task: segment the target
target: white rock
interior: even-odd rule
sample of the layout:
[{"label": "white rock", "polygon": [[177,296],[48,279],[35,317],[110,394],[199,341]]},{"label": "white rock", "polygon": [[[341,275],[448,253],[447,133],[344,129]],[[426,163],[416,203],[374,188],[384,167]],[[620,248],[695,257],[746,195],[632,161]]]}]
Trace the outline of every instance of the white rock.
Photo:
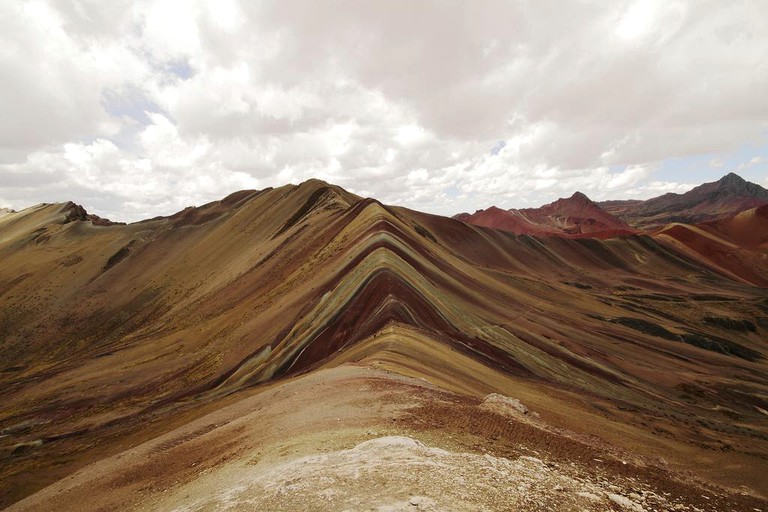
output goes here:
[{"label": "white rock", "polygon": [[596,494],[588,492],[578,492],[577,494],[578,496],[586,498],[592,501],[600,501],[600,497]]},{"label": "white rock", "polygon": [[486,396],[483,401],[483,405],[493,405],[497,406],[503,410],[506,410],[510,412],[515,411],[522,414],[527,414],[530,412],[528,408],[517,399],[504,396],[504,395],[493,393]]},{"label": "white rock", "polygon": [[644,512],[644,508],[639,504],[624,496],[616,494],[608,494],[609,499],[615,503],[623,507],[636,512]]}]

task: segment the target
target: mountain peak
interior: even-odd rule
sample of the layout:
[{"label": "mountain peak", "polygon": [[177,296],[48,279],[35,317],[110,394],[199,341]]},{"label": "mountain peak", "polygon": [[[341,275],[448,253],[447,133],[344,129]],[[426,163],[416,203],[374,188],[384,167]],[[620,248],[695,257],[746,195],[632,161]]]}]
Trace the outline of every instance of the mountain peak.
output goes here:
[{"label": "mountain peak", "polygon": [[[731,172],[726,175],[716,182],[699,186],[690,192],[694,192],[698,190],[710,192],[726,193],[742,197],[756,198],[764,201],[768,201],[768,191],[758,184],[747,181],[735,173]],[[747,207],[758,206],[756,205],[747,205]]]},{"label": "mountain peak", "polygon": [[317,178],[310,178],[298,184],[298,188],[305,188],[312,189],[332,187],[332,185],[325,181]]},{"label": "mountain peak", "polygon": [[572,201],[583,203],[592,203],[591,199],[586,195],[580,191],[576,191],[569,199]]},{"label": "mountain peak", "polygon": [[582,192],[575,192],[572,196],[560,199],[538,208],[502,210],[494,206],[478,211],[471,215],[461,214],[453,217],[466,223],[522,234],[566,236],[586,236],[607,237],[633,233],[632,228],[623,221],[607,213]]},{"label": "mountain peak", "polygon": [[580,211],[586,209],[591,209],[596,207],[589,197],[583,193],[578,191],[567,198],[561,198],[550,204],[544,206],[541,208],[548,209],[560,210],[564,208],[569,212],[573,210]]},{"label": "mountain peak", "polygon": [[75,221],[90,221],[92,224],[100,226],[108,226],[118,224],[125,224],[118,222],[113,222],[108,219],[100,217],[97,215],[88,213],[84,207],[72,201],[68,201],[62,205],[61,211],[64,215],[64,223],[67,223]]},{"label": "mountain peak", "polygon": [[647,229],[665,225],[672,222],[697,223],[725,218],[746,210],[768,203],[768,190],[758,184],[747,181],[737,174],[730,172],[718,180],[702,184],[682,194],[669,193],[650,199],[629,204],[603,204],[610,213],[617,215],[636,227]]},{"label": "mountain peak", "polygon": [[732,185],[743,186],[749,183],[736,173],[730,172],[719,180],[717,181],[721,185]]}]

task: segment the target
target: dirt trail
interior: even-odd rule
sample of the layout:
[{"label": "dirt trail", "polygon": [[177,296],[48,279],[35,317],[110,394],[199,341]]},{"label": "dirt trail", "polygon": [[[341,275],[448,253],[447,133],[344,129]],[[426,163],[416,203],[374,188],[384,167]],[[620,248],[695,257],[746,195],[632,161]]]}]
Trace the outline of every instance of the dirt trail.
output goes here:
[{"label": "dirt trail", "polygon": [[427,446],[409,437],[389,436],[366,441],[350,449],[294,459],[279,464],[233,465],[177,490],[168,499],[158,502],[158,508],[182,511],[227,510],[367,510],[388,511],[411,510],[440,511],[515,510],[607,510],[617,503],[630,510],[643,510],[641,503],[667,504],[664,498],[654,494],[630,498],[588,480],[574,478],[534,457],[523,456],[513,460],[480,454],[452,452]]}]

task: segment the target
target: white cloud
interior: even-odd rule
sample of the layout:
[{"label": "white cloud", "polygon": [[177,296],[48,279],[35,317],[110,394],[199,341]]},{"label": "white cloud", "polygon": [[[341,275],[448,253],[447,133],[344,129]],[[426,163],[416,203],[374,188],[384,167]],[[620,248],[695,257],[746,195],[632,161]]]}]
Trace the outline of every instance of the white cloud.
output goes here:
[{"label": "white cloud", "polygon": [[[156,215],[158,211],[169,212],[177,211],[189,205],[221,198],[234,190],[259,187],[259,181],[247,173],[231,170],[221,165],[227,148],[213,147],[203,139],[193,142],[182,140],[168,119],[158,114],[151,114],[152,123],[139,134],[147,153],[143,159],[122,150],[109,140],[97,139],[90,143],[68,143],[54,149],[36,152],[23,164],[0,165],[0,175],[14,177],[19,186],[26,181],[32,185],[36,183],[48,188],[53,196],[45,201],[68,200],[67,193],[86,198],[93,213],[121,220],[136,221]],[[6,195],[5,202],[18,209],[28,205],[22,203],[26,187],[16,186],[7,190],[21,192],[20,196]]]},{"label": "white cloud", "polygon": [[737,168],[737,172],[739,172],[754,166],[766,163],[768,163],[768,159],[762,156],[754,156],[749,161],[741,163]]},{"label": "white cloud", "polygon": [[647,199],[659,196],[668,193],[685,193],[697,185],[697,183],[686,183],[659,181],[653,181],[644,185],[626,190],[621,196],[615,197],[615,199]]},{"label": "white cloud", "polygon": [[194,2],[187,2],[183,0],[160,0],[153,2],[149,2],[139,15],[141,23],[143,46],[151,53],[154,58],[164,61],[172,60],[176,58],[193,56],[200,53],[201,49],[199,26],[200,7]]},{"label": "white cloud", "polygon": [[[76,44],[65,31],[64,22],[56,11],[42,3],[2,2],[0,6],[0,73],[4,77],[0,82],[0,147],[6,150],[29,151],[52,142],[63,142],[71,138],[114,134],[118,124],[109,117],[100,105],[102,87],[114,83],[115,77],[109,60],[121,52],[116,48],[84,49]],[[94,75],[99,75],[102,80],[94,83]]]},{"label": "white cloud", "polygon": [[280,2],[145,0],[3,3],[0,8],[0,114],[6,121],[0,128],[0,197],[17,207],[42,201],[73,199],[121,219],[171,213],[173,209],[223,196],[237,188],[276,185],[317,176],[386,201],[448,214],[495,204],[508,207],[540,204],[580,190],[597,199],[680,190],[686,180],[658,176],[662,161],[715,153],[714,168],[746,144],[768,145],[768,74],[759,72],[768,60],[768,12],[761,2],[743,2],[635,0],[608,5],[546,1],[524,4],[495,0],[471,3],[405,2],[356,3],[295,0]]},{"label": "white cloud", "polygon": [[616,27],[616,33],[622,40],[633,41],[654,37],[656,43],[670,37],[680,26],[687,14],[688,9],[685,2],[664,0],[635,0],[624,10]]}]

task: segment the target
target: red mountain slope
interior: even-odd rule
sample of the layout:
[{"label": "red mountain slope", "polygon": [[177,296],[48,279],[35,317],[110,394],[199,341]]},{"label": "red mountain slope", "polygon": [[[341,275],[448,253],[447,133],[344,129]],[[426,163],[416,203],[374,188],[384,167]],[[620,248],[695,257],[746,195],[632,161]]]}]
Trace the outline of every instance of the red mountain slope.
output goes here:
[{"label": "red mountain slope", "polygon": [[675,223],[667,226],[653,236],[659,240],[671,243],[691,257],[706,263],[720,272],[760,286],[768,286],[768,204],[758,208],[754,208],[724,219],[693,225]]},{"label": "red mountain slope", "polygon": [[607,238],[615,236],[634,233],[633,228],[620,219],[606,212],[581,192],[576,192],[569,198],[563,198],[539,208],[532,208],[503,210],[493,206],[485,210],[480,210],[472,214],[459,214],[453,218],[474,225],[499,229],[517,234],[575,237],[584,237]]},{"label": "red mountain slope", "polygon": [[768,241],[768,204],[756,208],[750,209],[728,218],[716,221],[712,221],[700,224],[700,226],[708,231],[719,234],[725,238],[743,247],[752,248],[766,248]]}]

